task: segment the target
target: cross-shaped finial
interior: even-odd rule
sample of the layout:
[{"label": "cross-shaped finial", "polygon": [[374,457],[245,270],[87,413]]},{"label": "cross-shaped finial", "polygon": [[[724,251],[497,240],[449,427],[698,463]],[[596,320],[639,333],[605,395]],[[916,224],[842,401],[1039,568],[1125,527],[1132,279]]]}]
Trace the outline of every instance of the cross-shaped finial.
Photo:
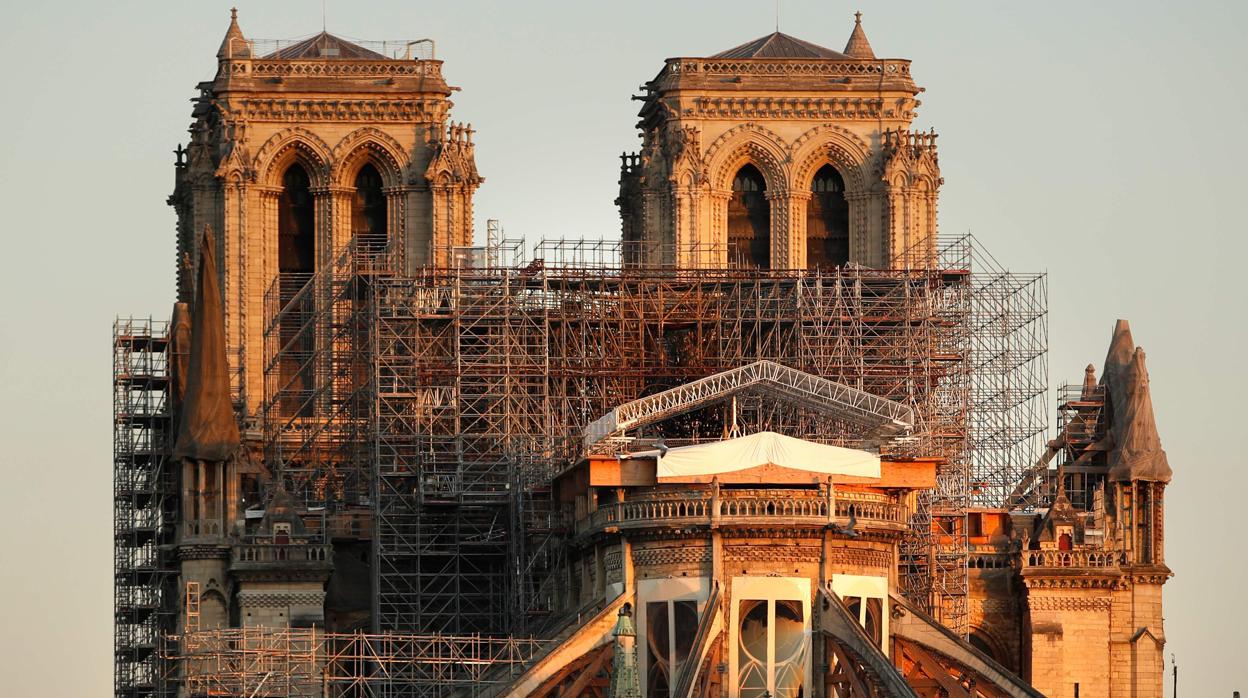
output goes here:
[{"label": "cross-shaped finial", "polygon": [[861,18],[863,13],[861,11],[857,11],[854,13],[856,20],[856,24],[861,24]]},{"label": "cross-shaped finial", "polygon": [[237,17],[237,8],[232,6],[231,11],[231,19],[236,21]]}]

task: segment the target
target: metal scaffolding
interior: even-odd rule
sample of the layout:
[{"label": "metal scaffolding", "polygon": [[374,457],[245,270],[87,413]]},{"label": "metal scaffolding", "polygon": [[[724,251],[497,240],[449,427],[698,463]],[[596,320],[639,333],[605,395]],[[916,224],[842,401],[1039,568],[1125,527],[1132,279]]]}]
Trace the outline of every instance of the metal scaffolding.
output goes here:
[{"label": "metal scaffolding", "polygon": [[168,451],[173,434],[168,402],[169,374],[169,348],[168,323],[147,318],[117,318],[113,330],[114,552],[114,624],[115,696],[124,697],[174,695],[165,681],[158,652],[161,635],[175,629],[177,564],[172,550],[178,507],[176,476]]},{"label": "metal scaffolding", "polygon": [[[901,580],[908,595],[956,631],[966,631],[966,509],[973,504],[1003,504],[1043,436],[1043,395],[1046,377],[1044,276],[1005,273],[968,236],[944,243],[935,269],[773,271],[622,265],[630,256],[617,242],[541,241],[528,260],[522,243],[494,236],[489,247],[455,249],[456,267],[407,272],[358,242],[315,276],[278,278],[269,294],[265,418],[269,463],[306,503],[371,507],[374,519],[374,625],[384,631],[517,634],[544,627],[564,579],[549,573],[560,561],[561,522],[551,509],[550,478],[585,454],[584,428],[620,405],[760,361],[804,371],[854,391],[902,404],[913,414],[910,434],[884,443],[886,453],[944,458],[936,489],[922,497],[903,550]],[[872,430],[794,401],[777,401],[751,391],[736,397],[735,421],[742,430],[768,429],[815,441],[862,447],[880,443]],[[644,426],[640,433],[686,443],[721,438],[727,427],[723,406],[713,404]]]},{"label": "metal scaffolding", "polygon": [[193,632],[169,637],[162,654],[171,666],[178,666],[186,696],[313,697],[350,696],[360,698],[399,696],[490,695],[520,673],[545,645],[537,640],[507,637],[455,636],[435,634],[402,634],[328,633],[315,629],[247,627]]}]

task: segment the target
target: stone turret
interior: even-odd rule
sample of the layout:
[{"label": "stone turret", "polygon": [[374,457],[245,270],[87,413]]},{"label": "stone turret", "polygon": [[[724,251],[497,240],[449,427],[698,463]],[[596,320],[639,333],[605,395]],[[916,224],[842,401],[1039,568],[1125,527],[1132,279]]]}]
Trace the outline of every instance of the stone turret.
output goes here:
[{"label": "stone turret", "polygon": [[861,20],[862,16],[862,12],[855,12],[855,25],[853,30],[844,50],[845,54],[856,59],[871,60],[875,60],[875,55],[863,29]]}]

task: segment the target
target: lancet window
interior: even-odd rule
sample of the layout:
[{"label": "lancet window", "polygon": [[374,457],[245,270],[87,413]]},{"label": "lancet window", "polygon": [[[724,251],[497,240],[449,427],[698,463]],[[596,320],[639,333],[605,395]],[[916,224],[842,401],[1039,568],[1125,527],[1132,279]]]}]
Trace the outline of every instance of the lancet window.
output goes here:
[{"label": "lancet window", "polygon": [[824,165],[816,173],[811,183],[811,196],[807,205],[807,253],[806,266],[811,269],[841,266],[849,262],[849,210],[845,195],[845,185],[842,176],[831,165]]},{"label": "lancet window", "polygon": [[727,226],[730,263],[736,266],[765,269],[770,267],[771,232],[770,227],[770,204],[766,197],[766,182],[761,172],[754,165],[746,164],[738,171],[733,180],[731,197],[729,201]]}]

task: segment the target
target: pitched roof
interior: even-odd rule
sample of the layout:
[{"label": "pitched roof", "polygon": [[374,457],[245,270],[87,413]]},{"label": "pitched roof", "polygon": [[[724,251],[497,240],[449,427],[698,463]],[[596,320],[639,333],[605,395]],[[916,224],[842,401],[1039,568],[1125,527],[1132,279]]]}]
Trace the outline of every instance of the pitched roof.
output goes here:
[{"label": "pitched roof", "polygon": [[857,59],[873,60],[876,58],[864,31],[861,22],[862,12],[855,12],[855,25],[844,51],[848,56]]},{"label": "pitched roof", "polygon": [[237,9],[231,9],[231,21],[217,54],[217,58],[228,58],[233,57],[250,58],[250,48],[237,22]]},{"label": "pitched roof", "polygon": [[263,58],[284,60],[313,58],[342,59],[384,60],[388,57],[323,31],[317,35],[278,50]]},{"label": "pitched roof", "polygon": [[768,35],[713,55],[711,58],[741,59],[768,58],[850,60],[848,55],[778,32],[774,32]]}]

